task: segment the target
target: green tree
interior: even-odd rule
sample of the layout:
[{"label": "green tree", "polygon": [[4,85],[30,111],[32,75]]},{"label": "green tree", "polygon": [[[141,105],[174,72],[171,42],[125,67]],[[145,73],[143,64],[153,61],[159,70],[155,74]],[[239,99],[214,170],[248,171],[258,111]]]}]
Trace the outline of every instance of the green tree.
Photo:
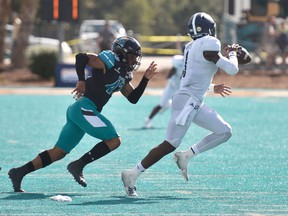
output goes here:
[{"label": "green tree", "polygon": [[0,65],[1,65],[4,59],[4,52],[5,46],[4,48],[5,30],[5,25],[8,21],[9,14],[11,2],[11,0],[0,0]]},{"label": "green tree", "polygon": [[126,29],[131,29],[135,33],[145,35],[172,35],[181,34],[183,35],[187,33],[187,22],[192,14],[201,11],[207,12],[217,21],[219,21],[221,16],[223,1],[221,0],[212,0],[214,1],[206,0],[197,1],[187,0],[133,0],[107,0],[103,1],[81,0],[81,19],[115,19],[121,21],[124,25]]},{"label": "green tree", "polygon": [[152,35],[154,30],[150,27],[152,27],[155,20],[156,11],[152,10],[151,9],[151,5],[150,7],[149,1],[138,0],[135,0],[131,1],[125,1],[124,5],[122,6],[122,10],[118,12],[119,18],[121,14],[125,14],[127,15],[121,17],[121,22],[123,22],[126,28],[127,29],[131,30],[135,33],[141,33],[141,34],[145,32],[146,35]]},{"label": "green tree", "polygon": [[36,14],[38,10],[38,4],[39,4],[38,0],[26,0],[21,2],[20,17],[22,21],[22,23],[20,29],[19,34],[15,42],[15,49],[13,49],[17,52],[12,52],[11,61],[13,67],[16,68],[21,68],[25,66],[26,66],[25,57],[25,51],[28,45],[28,42],[29,36],[33,30]]},{"label": "green tree", "polygon": [[[222,13],[223,0],[203,0],[199,1],[187,0],[105,0],[79,0],[80,8],[79,12],[80,16],[79,23],[67,23],[66,28],[66,38],[71,39],[78,36],[79,27],[82,19],[116,19],[123,23],[124,27],[128,30],[132,30],[135,34],[148,35],[175,35],[179,34],[184,35],[187,33],[187,23],[191,15],[197,12],[202,11],[206,12],[214,18],[218,25],[219,30]],[[4,17],[11,16],[11,11],[16,11],[22,20],[22,25],[18,41],[17,53],[12,54],[12,62],[15,67],[21,67],[25,65],[24,59],[24,52],[28,44],[28,37],[32,32],[36,19],[39,26],[37,32],[43,36],[57,38],[57,32],[54,24],[41,21],[38,5],[40,0],[0,0],[0,20],[1,24],[0,31],[0,63],[3,55],[3,36],[4,32],[3,23],[6,23]],[[11,10],[6,7],[8,1],[11,6]],[[55,30],[51,32],[51,28]]]}]

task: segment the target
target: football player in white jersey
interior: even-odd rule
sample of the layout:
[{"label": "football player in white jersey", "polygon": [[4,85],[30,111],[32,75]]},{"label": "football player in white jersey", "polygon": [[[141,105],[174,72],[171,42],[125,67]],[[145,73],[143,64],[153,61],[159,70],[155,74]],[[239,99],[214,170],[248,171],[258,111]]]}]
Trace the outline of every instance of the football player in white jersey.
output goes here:
[{"label": "football player in white jersey", "polygon": [[171,100],[172,96],[176,91],[179,88],[181,76],[183,71],[183,63],[184,63],[183,59],[183,55],[174,55],[172,59],[172,67],[167,77],[168,80],[166,85],[163,91],[163,93],[158,104],[154,107],[149,115],[145,120],[145,122],[143,128],[147,128],[145,129],[151,128],[151,122],[153,118],[159,111],[163,111],[171,106]]},{"label": "football player in white jersey", "polygon": [[[160,144],[152,149],[134,168],[122,171],[122,179],[126,192],[128,196],[137,196],[136,189],[136,180],[139,175],[166,155],[174,151],[180,144],[192,122],[200,127],[207,129],[211,133],[185,151],[181,151],[174,154],[175,161],[185,179],[188,180],[188,174],[187,169],[189,160],[193,157],[203,152],[211,149],[229,140],[232,134],[231,126],[214,110],[207,106],[203,101],[205,94],[209,88],[213,78],[219,67],[228,74],[233,75],[237,74],[238,70],[238,60],[236,55],[239,45],[235,44],[226,48],[229,57],[224,57],[221,53],[221,43],[216,37],[216,24],[210,15],[201,12],[192,15],[188,23],[189,33],[194,42],[187,43],[184,54],[184,68],[180,86],[174,95],[172,101],[172,111],[170,120],[168,124],[167,132],[165,140]],[[224,87],[221,94],[229,94],[230,88]]]}]

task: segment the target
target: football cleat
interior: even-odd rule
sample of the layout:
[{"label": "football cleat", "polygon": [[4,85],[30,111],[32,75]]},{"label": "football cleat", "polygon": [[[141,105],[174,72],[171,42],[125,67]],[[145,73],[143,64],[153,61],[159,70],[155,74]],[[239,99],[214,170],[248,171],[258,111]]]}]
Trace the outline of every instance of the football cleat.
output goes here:
[{"label": "football cleat", "polygon": [[188,152],[184,151],[181,151],[174,154],[174,159],[180,171],[180,172],[186,181],[190,180],[189,179],[188,170],[188,164],[191,157]]},{"label": "football cleat", "polygon": [[125,187],[125,189],[127,196],[132,197],[138,197],[138,195],[136,191],[136,187],[134,186],[135,187],[130,188],[132,187]]},{"label": "football cleat", "polygon": [[19,169],[14,168],[12,169],[8,172],[9,177],[12,182],[13,188],[15,193],[16,192],[26,192],[22,189],[21,188],[21,184],[23,177],[23,176],[19,170]]},{"label": "football cleat", "polygon": [[137,175],[135,172],[134,174],[132,169],[127,170],[123,171],[121,175],[123,184],[126,192],[127,196],[132,197],[137,197],[138,195],[136,191],[136,186],[135,186]]},{"label": "football cleat", "polygon": [[87,185],[85,178],[84,180],[83,172],[83,168],[84,166],[82,161],[78,160],[71,162],[67,167],[67,169],[72,175],[77,183],[79,183],[81,186],[86,187]]}]

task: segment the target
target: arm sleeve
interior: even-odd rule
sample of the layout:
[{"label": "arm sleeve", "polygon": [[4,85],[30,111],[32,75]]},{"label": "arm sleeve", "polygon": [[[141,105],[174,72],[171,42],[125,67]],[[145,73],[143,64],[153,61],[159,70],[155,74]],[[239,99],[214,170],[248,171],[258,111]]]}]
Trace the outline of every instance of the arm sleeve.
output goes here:
[{"label": "arm sleeve", "polygon": [[216,65],[223,70],[228,74],[230,75],[234,75],[238,73],[239,70],[238,65],[238,60],[235,51],[231,51],[229,54],[229,59],[228,59],[222,55],[220,55],[220,59],[217,61]]},{"label": "arm sleeve", "polygon": [[87,54],[85,53],[78,53],[76,56],[76,61],[75,66],[79,82],[80,81],[85,81],[85,68],[89,60],[89,58]]},{"label": "arm sleeve", "polygon": [[147,85],[149,80],[145,77],[143,76],[142,80],[141,81],[137,87],[131,92],[127,98],[129,102],[134,103],[132,104],[136,104],[142,95]]}]

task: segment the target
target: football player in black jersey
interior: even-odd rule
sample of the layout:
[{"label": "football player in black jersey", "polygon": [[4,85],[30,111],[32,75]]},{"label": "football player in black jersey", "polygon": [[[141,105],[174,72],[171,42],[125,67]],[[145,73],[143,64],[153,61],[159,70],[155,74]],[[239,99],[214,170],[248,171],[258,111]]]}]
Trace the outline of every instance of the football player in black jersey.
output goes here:
[{"label": "football player in black jersey", "polygon": [[[131,83],[133,76],[133,71],[137,70],[140,65],[141,57],[141,46],[137,40],[129,36],[124,36],[116,39],[113,43],[111,50],[103,50],[100,54],[80,53],[76,55],[76,61],[75,66],[78,77],[78,81],[75,88],[72,93],[77,101],[68,107],[66,117],[67,121],[60,134],[58,140],[53,148],[41,152],[36,158],[22,166],[17,168],[12,168],[8,173],[11,180],[15,192],[25,192],[21,187],[22,178],[29,173],[49,165],[54,162],[63,158],[77,145],[86,133],[100,140],[92,149],[77,160],[70,163],[67,168],[77,182],[84,187],[88,186],[83,176],[83,168],[88,164],[104,156],[119,147],[121,143],[121,138],[110,121],[104,116],[101,113],[103,107],[109,100],[114,92],[120,91],[131,103],[136,104],[146,88],[148,82],[157,72],[157,65],[153,61],[144,73],[143,78],[135,89]],[[85,78],[85,69],[86,65],[92,67],[92,76]]]}]

